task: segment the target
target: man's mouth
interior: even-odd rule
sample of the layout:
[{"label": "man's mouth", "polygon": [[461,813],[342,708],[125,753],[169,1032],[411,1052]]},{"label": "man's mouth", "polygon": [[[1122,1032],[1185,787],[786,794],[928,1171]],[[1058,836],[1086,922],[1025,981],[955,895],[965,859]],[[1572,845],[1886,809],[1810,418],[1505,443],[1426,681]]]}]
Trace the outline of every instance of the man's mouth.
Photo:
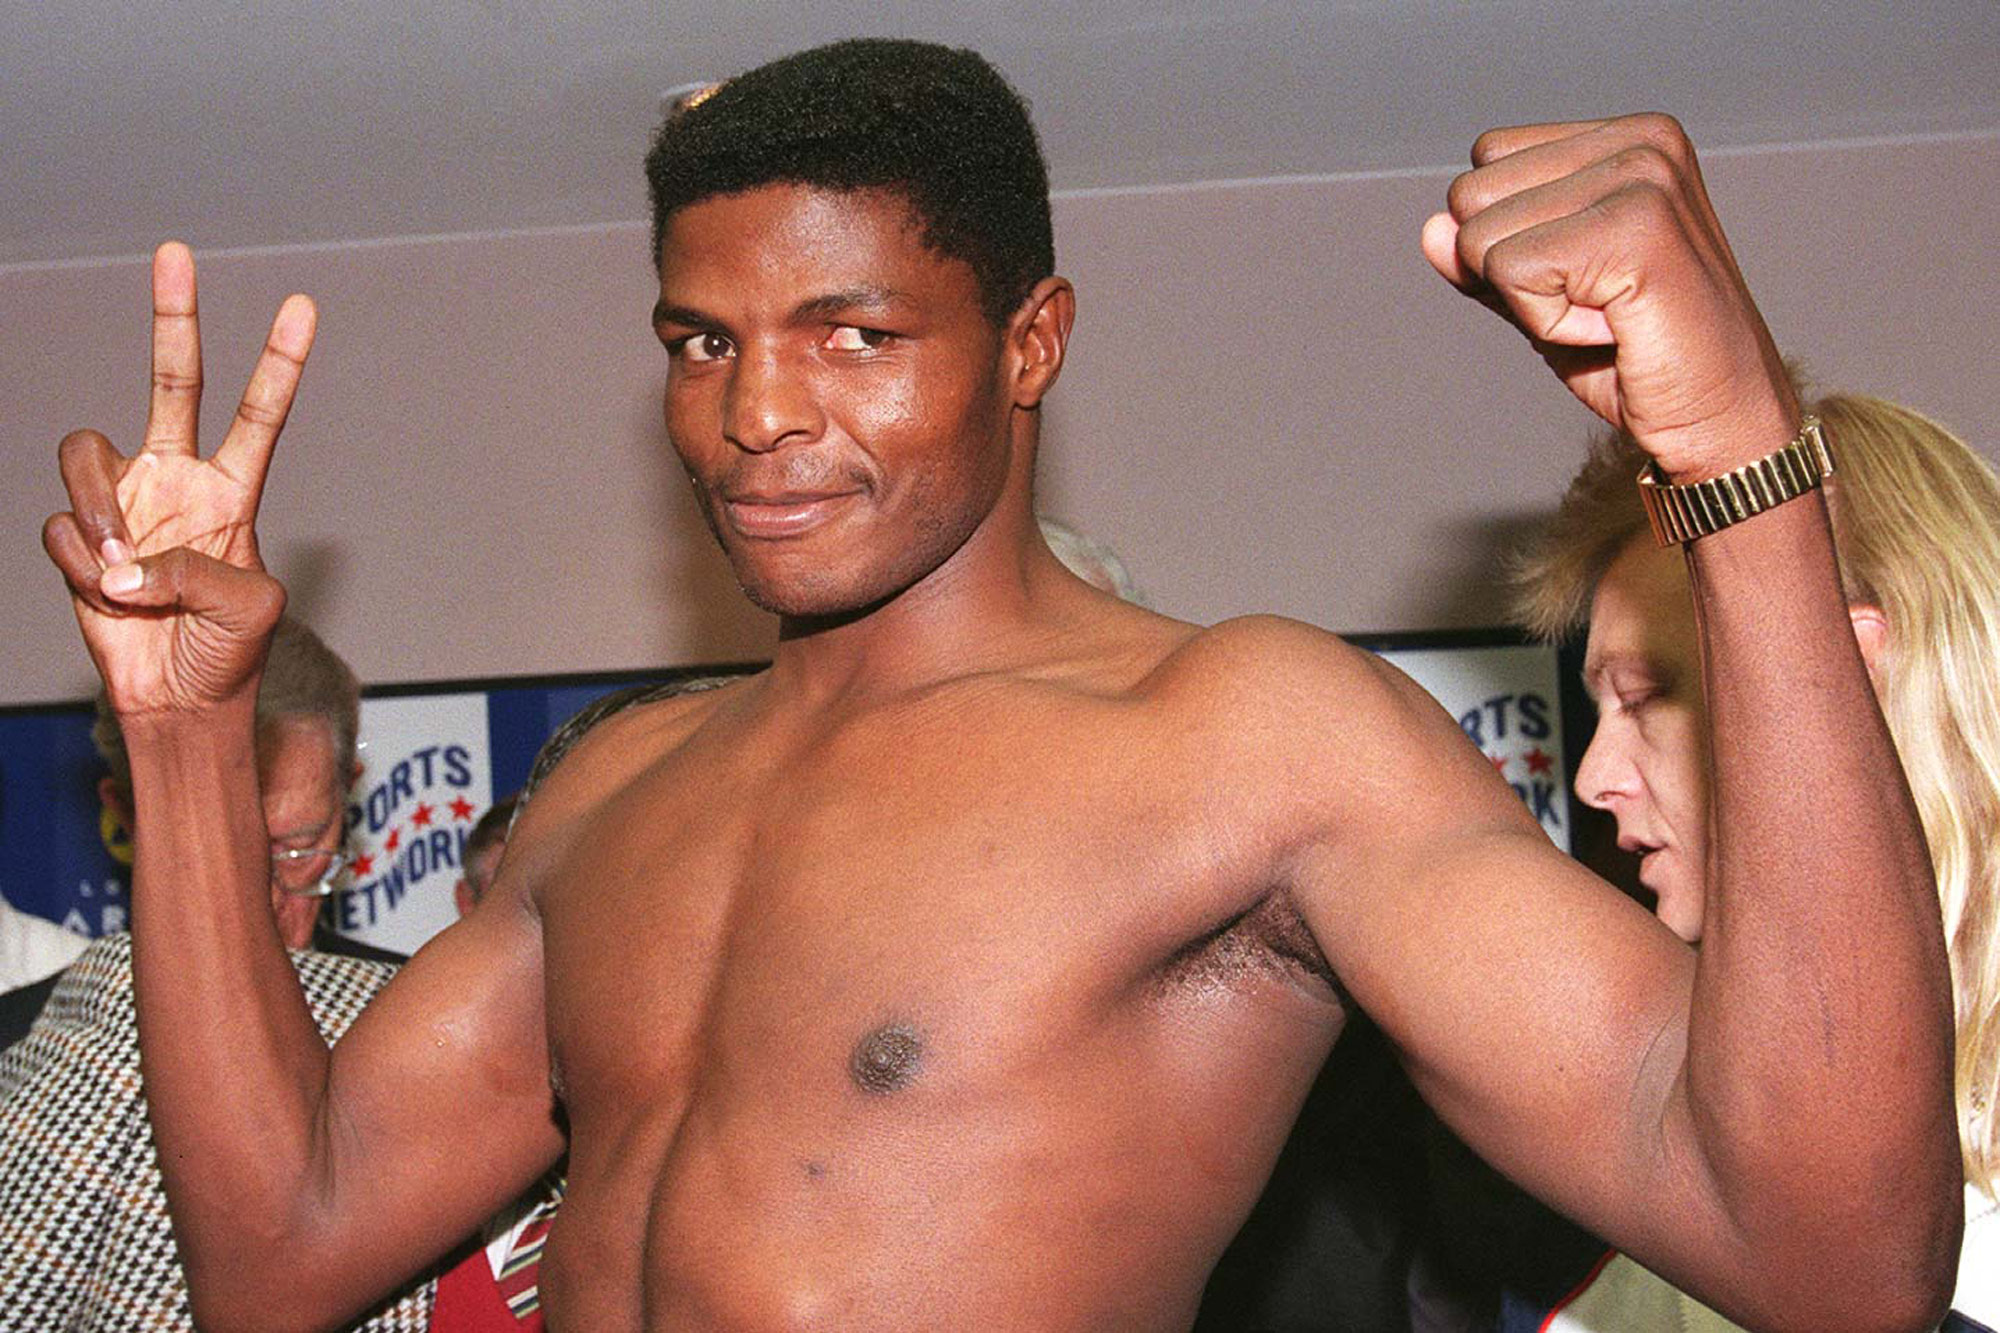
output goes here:
[{"label": "man's mouth", "polygon": [[742,536],[757,539],[778,539],[799,536],[830,521],[855,495],[855,491],[773,491],[735,493],[724,497],[723,509],[729,525]]}]

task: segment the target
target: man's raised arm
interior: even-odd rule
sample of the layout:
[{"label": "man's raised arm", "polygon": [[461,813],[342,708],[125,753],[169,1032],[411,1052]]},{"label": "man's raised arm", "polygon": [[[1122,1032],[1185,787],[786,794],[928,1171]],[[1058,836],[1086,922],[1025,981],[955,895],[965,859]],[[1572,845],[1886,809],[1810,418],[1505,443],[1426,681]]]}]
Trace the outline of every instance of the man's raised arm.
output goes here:
[{"label": "man's raised arm", "polygon": [[[538,946],[525,911],[498,903],[393,982],[330,1058],[278,936],[269,903],[270,851],[258,786],[254,706],[266,647],[285,595],[260,562],[253,525],[267,470],[315,331],[315,308],[302,296],[283,303],[222,446],[203,460],[195,442],[202,374],[193,264],[186,247],[169,243],[155,255],[151,406],[142,451],[128,460],[95,431],[66,436],[59,454],[71,508],[46,523],[43,543],[67,581],[87,646],[104,680],[130,754],[135,805],[134,958],[144,1082],[177,1237],[202,1327],[268,1327],[273,1309],[300,1323],[337,1323],[423,1266],[526,1184],[561,1150],[550,1108],[540,1022]],[[452,1152],[471,1141],[483,1150],[458,1179],[444,1177],[474,1155]]]},{"label": "man's raised arm", "polygon": [[[1680,1168],[1702,1180],[1745,1252],[1787,1256],[1795,1285],[1775,1285],[1758,1321],[1825,1328],[1842,1291],[1841,1252],[1871,1251],[1889,1263],[1861,1272],[1918,1324],[1941,1315],[1956,1247],[1959,1176],[1952,1108],[1951,1002],[1936,891],[1917,813],[1852,634],[1822,495],[1812,491],[1688,543],[1710,721],[1716,810],[1710,926],[1696,964],[1682,1060],[1658,1066],[1667,1135],[1686,1134]],[[1473,169],[1452,184],[1449,211],[1426,227],[1426,251],[1443,274],[1517,323],[1579,399],[1642,445],[1665,484],[1692,486],[1780,453],[1801,429],[1798,404],[1705,194],[1691,144],[1668,117],[1639,115],[1618,121],[1493,131],[1476,144]],[[1773,465],[1803,481],[1799,463]]]},{"label": "man's raised arm", "polygon": [[[1740,1321],[1761,1329],[1933,1328],[1950,1292],[1959,1223],[1959,1167],[1952,1113],[1951,1003],[1937,899],[1919,822],[1850,629],[1822,496],[1811,491],[1689,544],[1712,736],[1715,812],[1709,924],[1698,958],[1647,914],[1562,858],[1445,720],[1396,687],[1376,692],[1384,722],[1345,763],[1364,773],[1432,754],[1421,780],[1396,786],[1328,775],[1341,801],[1325,855],[1308,876],[1311,921],[1348,986],[1398,1044],[1428,1098],[1483,1154],[1603,1236]],[[1689,144],[1668,117],[1491,132],[1425,232],[1424,251],[1444,277],[1518,326],[1579,398],[1642,444],[1668,483],[1696,484],[1784,449],[1802,426],[1778,357],[1709,207]]]}]

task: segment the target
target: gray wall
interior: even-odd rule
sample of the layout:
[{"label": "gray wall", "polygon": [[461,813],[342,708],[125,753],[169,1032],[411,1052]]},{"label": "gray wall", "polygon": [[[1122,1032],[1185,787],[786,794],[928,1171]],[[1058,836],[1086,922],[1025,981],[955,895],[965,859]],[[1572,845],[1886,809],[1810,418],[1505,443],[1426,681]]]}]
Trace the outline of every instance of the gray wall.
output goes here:
[{"label": "gray wall", "polygon": [[[1272,609],[1345,631],[1494,624],[1491,576],[1495,545],[1560,493],[1590,422],[1516,336],[1437,280],[1416,250],[1417,227],[1442,198],[1445,173],[1064,197],[1056,210],[1060,264],[1081,292],[1072,360],[1047,414],[1043,505],[1117,545],[1161,608],[1198,621]],[[310,290],[322,303],[322,334],[264,506],[265,552],[303,610],[370,682],[637,667],[765,652],[771,628],[739,600],[666,451],[655,406],[664,359],[646,324],[652,293],[642,225],[626,227],[200,256],[209,362],[209,443],[218,438],[272,309],[287,290]],[[1989,250],[2000,233],[2000,136],[1797,147],[1709,159],[1710,188],[1779,341],[1826,385],[1892,395],[1942,418],[1990,454],[2000,435],[2000,388],[1987,368],[2000,292]],[[1,621],[9,631],[0,703],[81,697],[93,683],[58,579],[38,548],[40,521],[62,503],[53,445],[68,428],[92,424],[130,448],[144,417],[147,290],[144,261],[0,271]]]}]

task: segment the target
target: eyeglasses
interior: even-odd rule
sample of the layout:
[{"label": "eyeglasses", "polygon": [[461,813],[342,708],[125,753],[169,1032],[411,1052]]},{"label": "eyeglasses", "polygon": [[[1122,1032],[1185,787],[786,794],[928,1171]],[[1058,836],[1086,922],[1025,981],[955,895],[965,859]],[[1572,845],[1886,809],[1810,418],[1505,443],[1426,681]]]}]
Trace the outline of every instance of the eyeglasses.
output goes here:
[{"label": "eyeglasses", "polygon": [[[271,876],[273,885],[286,895],[297,897],[326,897],[332,895],[340,886],[352,856],[344,849],[298,848],[273,852],[271,856]],[[303,887],[291,887],[301,874],[316,874],[318,876]]]}]

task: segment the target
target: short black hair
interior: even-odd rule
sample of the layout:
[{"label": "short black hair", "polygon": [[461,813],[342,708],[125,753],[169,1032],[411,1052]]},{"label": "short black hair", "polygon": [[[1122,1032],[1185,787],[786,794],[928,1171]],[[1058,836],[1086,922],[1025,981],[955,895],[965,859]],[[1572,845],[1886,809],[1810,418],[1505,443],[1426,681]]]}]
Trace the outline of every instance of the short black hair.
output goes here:
[{"label": "short black hair", "polygon": [[972,51],[906,40],[856,38],[791,55],[732,78],[665,120],[646,159],[655,261],[668,223],[678,209],[710,197],[788,182],[841,191],[883,189],[905,195],[919,221],[924,243],[936,253],[965,261],[976,275],[984,311],[995,324],[1003,324],[1039,280],[1055,271],[1046,166],[1024,100],[988,62]]}]

